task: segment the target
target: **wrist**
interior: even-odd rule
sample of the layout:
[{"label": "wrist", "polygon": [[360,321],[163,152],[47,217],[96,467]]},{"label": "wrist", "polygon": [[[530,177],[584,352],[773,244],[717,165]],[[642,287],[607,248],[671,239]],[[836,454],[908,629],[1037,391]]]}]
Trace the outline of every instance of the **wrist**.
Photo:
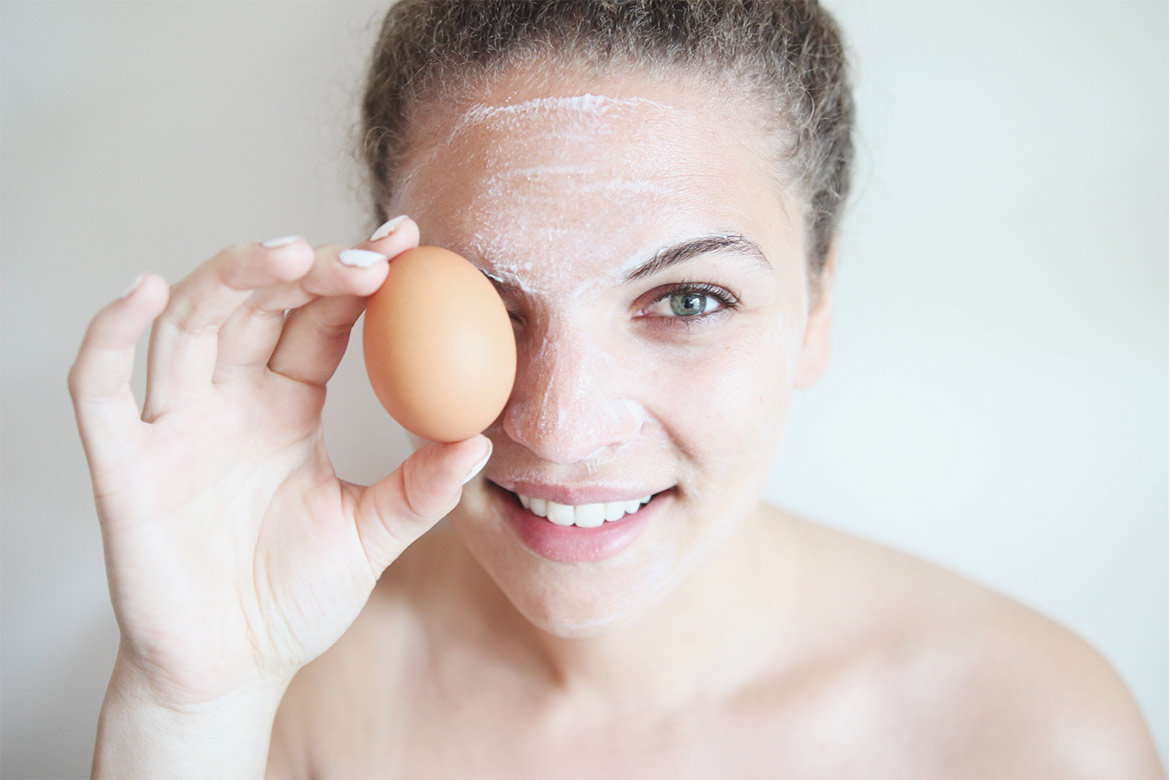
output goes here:
[{"label": "wrist", "polygon": [[196,686],[177,681],[164,671],[152,668],[133,659],[122,646],[119,650],[107,691],[107,697],[171,713],[177,718],[211,716],[230,711],[238,712],[278,705],[291,681],[291,674],[288,678],[268,680],[261,679],[241,680],[231,684]]},{"label": "wrist", "polygon": [[231,691],[212,700],[178,702],[159,694],[159,688],[133,667],[118,660],[100,714],[93,768],[94,777],[177,776],[259,777],[264,774],[273,722],[287,684],[260,684]]}]

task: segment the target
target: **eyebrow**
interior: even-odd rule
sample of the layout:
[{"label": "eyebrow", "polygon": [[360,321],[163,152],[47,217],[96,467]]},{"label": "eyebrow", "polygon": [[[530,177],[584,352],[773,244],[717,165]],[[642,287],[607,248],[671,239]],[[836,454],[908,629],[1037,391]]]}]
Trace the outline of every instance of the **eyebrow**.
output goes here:
[{"label": "eyebrow", "polygon": [[[759,245],[741,234],[718,234],[694,238],[661,249],[649,260],[629,272],[622,283],[626,284],[655,275],[673,266],[712,252],[729,250],[755,262],[753,264],[774,274],[774,269]],[[514,282],[480,269],[504,298],[518,297],[524,289]]]},{"label": "eyebrow", "polygon": [[626,277],[623,283],[628,283],[657,274],[671,267],[708,253],[719,251],[730,251],[753,261],[755,265],[774,273],[773,267],[758,244],[740,234],[720,234],[699,237],[687,240],[659,250],[651,259],[632,270]]}]

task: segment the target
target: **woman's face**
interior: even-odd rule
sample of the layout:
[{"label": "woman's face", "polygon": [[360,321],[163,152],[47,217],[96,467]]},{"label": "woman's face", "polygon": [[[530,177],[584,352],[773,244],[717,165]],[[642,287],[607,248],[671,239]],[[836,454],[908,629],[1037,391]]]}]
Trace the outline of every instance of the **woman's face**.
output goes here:
[{"label": "woman's face", "polygon": [[470,551],[515,605],[532,623],[558,636],[600,634],[642,615],[726,541],[754,510],[783,436],[791,389],[824,359],[805,332],[809,319],[802,204],[779,190],[769,143],[748,100],[717,91],[694,77],[586,76],[542,80],[521,72],[477,92],[472,98],[422,114],[409,164],[391,208],[418,221],[423,243],[447,247],[467,257],[496,282],[514,322],[519,359],[515,387],[503,413],[487,431],[495,450],[482,476],[470,483],[451,519]]}]

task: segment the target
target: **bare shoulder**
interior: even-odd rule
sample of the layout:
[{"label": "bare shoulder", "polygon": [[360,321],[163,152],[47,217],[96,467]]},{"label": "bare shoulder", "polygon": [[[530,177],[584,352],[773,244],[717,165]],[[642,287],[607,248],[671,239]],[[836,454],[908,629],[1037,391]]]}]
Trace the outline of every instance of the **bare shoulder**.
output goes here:
[{"label": "bare shoulder", "polygon": [[804,587],[826,596],[814,598],[815,609],[834,611],[834,625],[851,627],[831,635],[837,647],[867,648],[853,657],[871,671],[869,690],[895,714],[900,727],[922,736],[914,750],[924,772],[944,771],[952,776],[1164,777],[1163,771],[1145,721],[1122,679],[1103,656],[1081,637],[1040,613],[952,571],[853,535],[790,517],[804,547]]},{"label": "bare shoulder", "polygon": [[293,680],[282,701],[274,723],[267,777],[370,776],[381,774],[383,767],[365,765],[395,748],[389,736],[405,732],[396,721],[404,716],[403,708],[393,705],[409,690],[411,678],[425,661],[426,636],[420,618],[415,585],[419,572],[427,567],[430,544],[424,536],[383,574],[367,604],[350,628],[327,652],[301,670]]}]

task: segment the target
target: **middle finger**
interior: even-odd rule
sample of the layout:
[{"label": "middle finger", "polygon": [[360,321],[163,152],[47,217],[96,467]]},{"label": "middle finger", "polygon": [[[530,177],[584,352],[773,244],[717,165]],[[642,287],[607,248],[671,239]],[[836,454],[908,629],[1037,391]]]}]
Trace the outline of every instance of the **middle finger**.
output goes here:
[{"label": "middle finger", "polygon": [[338,246],[322,246],[314,249],[314,263],[308,274],[298,280],[257,290],[246,303],[232,315],[221,330],[215,379],[220,381],[242,374],[259,372],[266,368],[284,329],[286,312],[304,307],[319,298],[344,297],[348,298],[369,296],[381,286],[388,271],[388,259],[406,248],[410,241],[409,230],[394,231],[361,244],[354,250]]},{"label": "middle finger", "polygon": [[256,290],[228,319],[220,330],[214,381],[223,381],[244,373],[258,371],[265,368],[283,329],[287,311],[299,308],[320,297],[366,295],[377,289],[384,279],[388,266],[384,255],[372,252],[356,254],[342,246],[327,245],[314,247],[314,264],[306,275],[297,280]]}]

